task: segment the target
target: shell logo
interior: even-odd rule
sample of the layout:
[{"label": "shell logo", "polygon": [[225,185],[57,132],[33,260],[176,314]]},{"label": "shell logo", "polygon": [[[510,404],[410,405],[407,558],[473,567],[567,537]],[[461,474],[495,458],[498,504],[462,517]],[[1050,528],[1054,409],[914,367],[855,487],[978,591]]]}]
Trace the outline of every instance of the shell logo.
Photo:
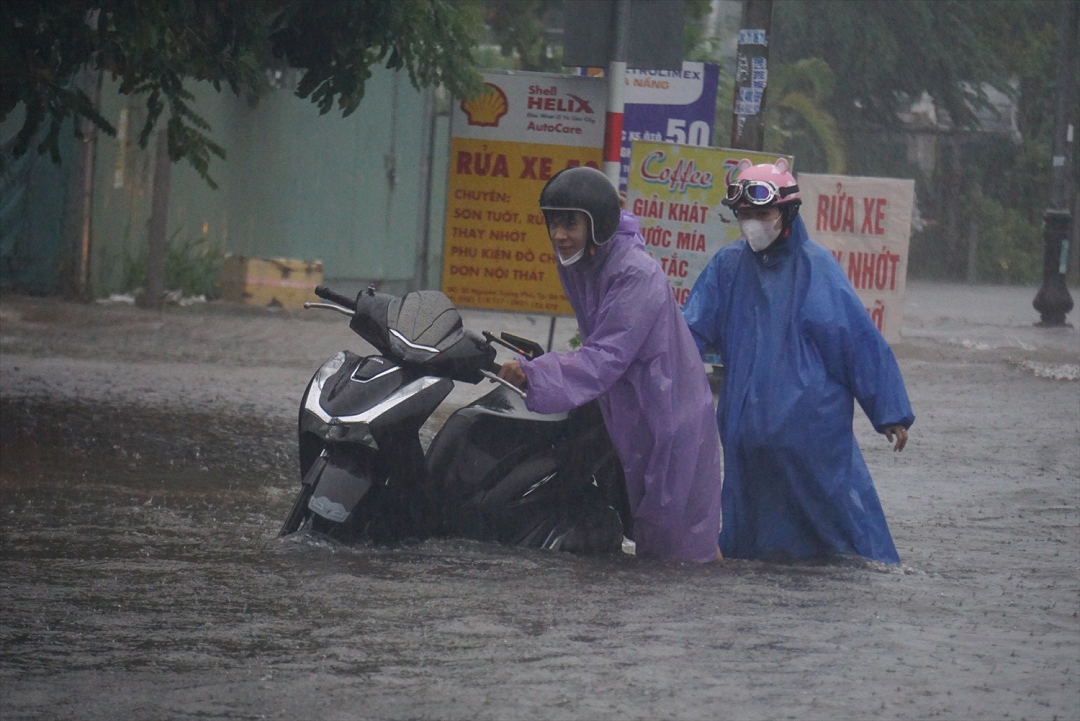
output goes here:
[{"label": "shell logo", "polygon": [[492,127],[498,126],[499,121],[508,111],[508,100],[502,89],[491,83],[485,83],[487,91],[470,100],[461,102],[461,107],[467,116],[469,125]]}]

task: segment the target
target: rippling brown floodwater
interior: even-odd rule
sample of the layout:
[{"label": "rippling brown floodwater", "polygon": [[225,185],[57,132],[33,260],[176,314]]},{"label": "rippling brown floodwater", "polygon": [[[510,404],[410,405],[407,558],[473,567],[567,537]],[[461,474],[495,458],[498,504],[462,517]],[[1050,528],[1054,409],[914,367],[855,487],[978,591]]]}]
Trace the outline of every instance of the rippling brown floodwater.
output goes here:
[{"label": "rippling brown floodwater", "polygon": [[157,415],[143,409],[3,400],[0,404],[0,703],[4,720],[28,718],[771,718],[956,718],[1003,711],[1016,718],[1076,718],[1079,643],[1075,562],[1054,557],[1076,553],[1076,511],[1066,499],[1030,516],[1030,545],[1006,550],[999,535],[983,533],[960,565],[937,563],[932,556],[956,535],[946,518],[916,529],[898,513],[893,532],[930,548],[900,569],[855,565],[787,567],[736,563],[705,567],[637,562],[627,556],[584,558],[447,539],[391,548],[347,547],[310,536],[274,538],[296,488],[292,427],[218,415]]}]

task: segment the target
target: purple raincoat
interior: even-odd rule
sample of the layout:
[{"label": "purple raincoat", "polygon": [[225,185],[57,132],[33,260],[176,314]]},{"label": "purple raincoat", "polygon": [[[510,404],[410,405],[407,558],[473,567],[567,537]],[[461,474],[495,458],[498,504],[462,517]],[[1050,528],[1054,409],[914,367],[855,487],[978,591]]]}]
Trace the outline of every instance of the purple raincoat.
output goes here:
[{"label": "purple raincoat", "polygon": [[624,468],[638,556],[704,562],[715,560],[720,519],[721,472],[719,442],[712,397],[699,352],[659,264],[645,250],[637,217],[623,210],[618,231],[610,241],[571,266],[558,268],[562,285],[576,315],[582,339],[581,349],[563,354],[546,354],[530,362],[519,358],[528,381],[527,408],[540,413],[564,412],[598,398],[606,426]]}]

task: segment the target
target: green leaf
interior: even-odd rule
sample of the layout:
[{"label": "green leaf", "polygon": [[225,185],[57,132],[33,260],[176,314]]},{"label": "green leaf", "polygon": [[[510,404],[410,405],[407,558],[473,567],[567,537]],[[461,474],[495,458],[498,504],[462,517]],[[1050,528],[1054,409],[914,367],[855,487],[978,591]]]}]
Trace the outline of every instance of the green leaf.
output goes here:
[{"label": "green leaf", "polygon": [[[473,52],[481,25],[475,3],[450,0],[88,0],[65,2],[53,0],[0,1],[0,59],[5,73],[0,91],[0,121],[21,104],[27,111],[10,153],[23,155],[47,119],[49,128],[35,149],[59,159],[58,133],[65,119],[86,119],[108,134],[116,132],[82,92],[70,90],[82,69],[100,69],[118,79],[121,93],[146,95],[146,118],[139,133],[139,144],[145,148],[166,106],[169,110],[168,130],[170,158],[187,159],[211,187],[216,187],[208,173],[211,155],[224,159],[224,150],[210,139],[211,127],[195,108],[189,82],[208,81],[218,92],[226,84],[235,95],[256,98],[268,89],[263,59],[274,58],[303,73],[295,94],[314,103],[323,115],[337,106],[345,117],[360,106],[372,65],[388,55],[388,68],[407,70],[413,85],[442,83],[460,97],[471,97],[482,85],[473,65]],[[96,29],[87,24],[87,17],[97,17]]]}]

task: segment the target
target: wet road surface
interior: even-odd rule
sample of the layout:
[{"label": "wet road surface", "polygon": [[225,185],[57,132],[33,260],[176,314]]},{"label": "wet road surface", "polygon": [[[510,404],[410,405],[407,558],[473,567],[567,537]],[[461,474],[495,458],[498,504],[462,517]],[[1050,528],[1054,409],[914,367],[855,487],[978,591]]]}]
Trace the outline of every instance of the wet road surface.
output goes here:
[{"label": "wet road surface", "polygon": [[1074,336],[1060,336],[1063,351],[1035,347],[1023,327],[1003,337],[992,323],[939,324],[929,312],[898,354],[918,418],[907,451],[897,455],[858,418],[856,428],[904,564],[894,568],[863,564],[783,566],[735,562],[706,566],[641,562],[623,555],[590,558],[451,540],[387,547],[348,547],[308,535],[275,538],[296,491],[295,405],[313,368],[345,343],[336,325],[255,314],[161,314],[26,302],[13,306],[6,299],[0,317],[0,719],[595,719],[968,719],[1078,719],[1080,707],[1080,383],[1036,376],[1023,361],[1075,368]]},{"label": "wet road surface", "polygon": [[[874,712],[893,718],[965,718],[999,708],[1014,718],[1074,718],[1077,705],[1076,565],[1060,557],[1076,553],[1076,508],[1059,499],[1029,512],[1030,543],[1016,555],[1002,535],[986,534],[964,568],[923,553],[898,569],[862,564],[793,567],[740,563],[706,566],[638,562],[627,556],[588,558],[447,539],[397,547],[344,546],[309,535],[274,537],[295,491],[290,427],[214,415],[155,415],[142,410],[3,400],[0,499],[3,533],[0,685],[5,718],[93,718],[864,718]],[[899,539],[957,536],[956,522],[918,529],[893,524]],[[981,530],[999,527],[1005,519],[982,511],[972,520]],[[995,568],[998,554],[1028,561]]]}]

